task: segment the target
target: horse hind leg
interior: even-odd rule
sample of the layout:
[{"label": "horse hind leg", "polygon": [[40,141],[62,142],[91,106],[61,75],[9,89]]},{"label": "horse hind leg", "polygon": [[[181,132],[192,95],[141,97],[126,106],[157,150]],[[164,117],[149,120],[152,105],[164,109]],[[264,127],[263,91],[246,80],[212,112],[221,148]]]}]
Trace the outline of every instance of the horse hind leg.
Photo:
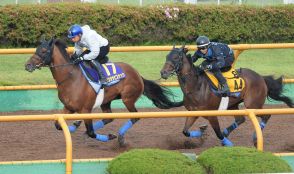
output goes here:
[{"label": "horse hind leg", "polygon": [[[124,136],[129,129],[138,121],[139,121],[139,118],[134,118],[130,119],[126,122],[124,124],[119,130],[118,135],[119,133],[118,138],[118,142],[121,147],[124,147],[126,145],[125,138]],[[137,109],[135,107],[135,101],[129,100],[123,100],[123,101],[129,112],[137,112]]]},{"label": "horse hind leg", "polygon": [[[262,130],[262,132],[265,127],[271,116],[272,115],[264,115],[262,116],[258,116],[262,119],[261,120],[259,123],[261,130]],[[253,142],[255,146],[256,148],[257,146],[257,138],[256,133],[254,130],[253,137]]]},{"label": "horse hind leg", "polygon": [[[242,124],[245,122],[245,117],[243,116],[234,116],[235,120],[231,125],[224,129],[223,134],[226,137],[228,137],[230,134],[232,132]],[[238,105],[236,105],[231,107],[230,106],[229,110],[238,110],[238,108],[239,110]]]},{"label": "horse hind leg", "polygon": [[219,139],[220,139],[223,146],[233,146],[233,144],[228,138],[224,137],[220,129],[220,127],[219,122],[217,117],[209,117],[207,118],[211,125],[215,133]]}]

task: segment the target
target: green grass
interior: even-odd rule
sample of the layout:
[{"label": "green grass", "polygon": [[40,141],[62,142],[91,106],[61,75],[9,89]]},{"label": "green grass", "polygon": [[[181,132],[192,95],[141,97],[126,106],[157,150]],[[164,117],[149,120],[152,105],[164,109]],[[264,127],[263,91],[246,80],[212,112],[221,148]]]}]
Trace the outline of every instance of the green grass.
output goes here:
[{"label": "green grass", "polygon": [[[258,6],[278,5],[282,5],[283,4],[283,0],[264,0],[260,1],[252,0],[248,0],[244,1],[244,0],[242,2],[242,4]],[[143,0],[142,2],[145,7],[145,5],[160,4],[164,4],[169,3],[167,4],[172,4],[176,1],[172,0]],[[140,4],[140,0],[120,0],[120,5],[130,5],[139,6]],[[239,2],[239,0],[221,0],[220,3],[222,5],[234,4],[238,4]],[[217,0],[206,0],[204,1],[198,1],[198,6],[199,4],[206,5],[217,4]],[[37,0],[18,0],[18,4],[35,4],[39,1]],[[116,0],[97,0],[97,3],[108,4],[116,4],[119,2]],[[15,0],[1,0],[0,2],[0,6],[3,5],[11,4],[15,4]],[[41,0],[41,3],[47,3],[47,0]]]},{"label": "green grass", "polygon": [[190,159],[182,154],[178,152],[174,152],[165,150],[155,149],[134,149],[124,153],[120,155],[110,162],[107,170],[109,174],[181,174],[179,173],[188,174],[203,174],[205,173],[202,167],[195,161]]},{"label": "green grass", "polygon": [[[294,73],[293,69],[294,61],[294,49],[274,49],[270,50],[251,50],[245,51],[240,55],[236,65],[236,67],[249,68],[263,75],[273,75],[276,77],[283,75],[287,78],[294,78]],[[31,55],[0,55],[0,86],[15,85],[27,85],[50,84],[54,84],[54,82],[51,73],[47,68],[43,68],[32,73],[30,73],[24,70],[24,65]],[[147,79],[152,80],[156,80],[160,78],[160,71],[165,61],[165,58],[168,52],[135,52],[131,53],[109,53],[110,60],[114,61],[118,61],[125,62],[131,64],[134,68],[138,70],[141,75]],[[176,81],[175,77],[168,81]]]},{"label": "green grass", "polygon": [[197,160],[202,166],[206,169],[207,173],[221,174],[226,173],[226,174],[247,173],[281,173],[292,172],[291,168],[287,162],[269,152],[261,152],[254,148],[236,147],[214,147],[216,148],[211,148],[201,153]]}]

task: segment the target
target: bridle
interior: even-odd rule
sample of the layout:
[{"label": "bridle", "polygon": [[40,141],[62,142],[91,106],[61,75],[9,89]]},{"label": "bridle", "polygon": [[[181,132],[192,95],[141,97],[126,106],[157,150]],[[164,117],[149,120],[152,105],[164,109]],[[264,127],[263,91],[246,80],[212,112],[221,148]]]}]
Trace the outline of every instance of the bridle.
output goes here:
[{"label": "bridle", "polygon": [[[41,44],[36,50],[35,55],[39,56],[37,57],[33,57],[33,59],[37,59],[41,60],[41,63],[37,65],[36,66],[35,64],[36,68],[41,69],[42,65],[44,66],[42,67],[56,68],[63,67],[71,65],[75,65],[74,64],[73,62],[63,64],[55,65],[52,64],[52,56],[54,48],[55,41],[53,40],[55,39],[51,39],[51,40],[47,42],[48,41],[43,40]],[[73,74],[74,66],[72,69],[65,78],[60,82],[55,81],[58,86],[60,85],[69,79]],[[44,48],[46,51],[44,54],[42,51]]]},{"label": "bridle", "polygon": [[[172,70],[171,75],[175,75],[179,74],[182,68],[183,64],[183,57],[185,53],[184,52],[182,48],[181,49],[177,48],[173,48],[173,49],[167,56],[166,60],[166,64],[170,65],[173,69],[173,72]],[[177,60],[174,59],[172,55],[175,55],[175,53],[178,58]]]},{"label": "bridle", "polygon": [[[73,62],[63,64],[55,65],[52,64],[52,56],[54,48],[54,44],[55,42],[52,38],[51,40],[47,42],[48,41],[43,40],[41,44],[36,50],[35,55],[36,55],[40,58],[32,57],[35,59],[40,59],[42,62],[39,64],[35,66],[40,69],[43,64],[43,67],[55,68],[62,67],[70,65],[72,65],[75,63],[71,63]],[[42,49],[46,49],[46,52],[44,53],[42,53]]]}]

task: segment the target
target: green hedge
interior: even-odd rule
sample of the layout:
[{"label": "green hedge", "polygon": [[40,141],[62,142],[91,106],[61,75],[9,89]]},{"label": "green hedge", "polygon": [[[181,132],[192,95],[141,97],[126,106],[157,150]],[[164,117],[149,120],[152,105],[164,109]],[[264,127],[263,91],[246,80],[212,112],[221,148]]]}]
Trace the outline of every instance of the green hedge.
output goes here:
[{"label": "green hedge", "polygon": [[[0,7],[0,47],[34,47],[43,34],[48,37],[55,36],[62,39],[66,39],[66,32],[70,25],[75,23],[82,24],[88,24],[110,40],[113,45],[132,45],[153,44],[192,43],[198,35],[208,35],[212,40],[230,43],[249,43],[272,42],[293,42],[294,38],[294,5],[268,7],[230,6],[212,6],[172,5],[142,7],[124,6],[106,5],[83,3],[67,3],[57,4],[34,5],[24,5],[4,6]],[[164,13],[168,10],[172,17],[171,19]]]},{"label": "green hedge", "polygon": [[201,153],[197,160],[202,166],[206,169],[207,173],[214,174],[222,174],[227,173],[225,174],[246,173],[279,173],[292,172],[291,167],[282,159],[268,152],[262,152],[258,151],[254,148],[236,147],[215,147],[217,148],[212,148],[205,151]]},{"label": "green hedge", "polygon": [[204,170],[197,162],[190,159],[182,154],[178,152],[174,152],[165,150],[153,149],[135,149],[124,153],[120,155],[110,162],[107,170],[109,174],[204,174]]}]

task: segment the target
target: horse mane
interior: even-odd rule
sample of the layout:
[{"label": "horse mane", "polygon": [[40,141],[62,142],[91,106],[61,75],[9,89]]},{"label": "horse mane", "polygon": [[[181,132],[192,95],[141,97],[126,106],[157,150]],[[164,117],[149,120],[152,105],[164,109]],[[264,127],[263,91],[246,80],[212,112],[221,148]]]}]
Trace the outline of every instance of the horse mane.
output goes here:
[{"label": "horse mane", "polygon": [[68,48],[65,42],[59,39],[56,39],[54,42],[56,46],[57,46],[64,58],[68,61],[70,61],[70,57],[66,49],[67,48]]}]

